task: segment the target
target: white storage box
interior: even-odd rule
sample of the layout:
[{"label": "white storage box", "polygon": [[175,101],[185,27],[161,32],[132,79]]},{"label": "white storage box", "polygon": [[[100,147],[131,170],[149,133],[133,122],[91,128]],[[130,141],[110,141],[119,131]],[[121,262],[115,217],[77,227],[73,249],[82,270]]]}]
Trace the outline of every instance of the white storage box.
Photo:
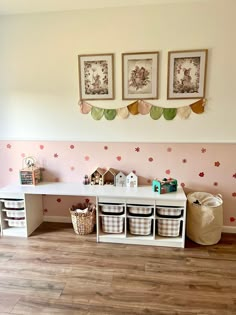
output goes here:
[{"label": "white storage box", "polygon": [[102,231],[105,233],[122,233],[124,229],[124,217],[114,216],[103,216],[101,217],[102,223]]},{"label": "white storage box", "polygon": [[152,219],[142,218],[129,218],[129,230],[131,234],[138,235],[147,235],[151,234],[151,229]]},{"label": "white storage box", "polygon": [[24,219],[6,219],[4,220],[8,221],[8,225],[11,227],[25,227],[26,225],[26,220]]},{"label": "white storage box", "polygon": [[170,207],[157,207],[156,209],[156,213],[158,216],[165,217],[180,217],[181,215],[181,213],[183,209],[182,208]]},{"label": "white storage box", "polygon": [[102,213],[107,214],[123,214],[124,212],[124,205],[120,204],[114,204],[111,203],[107,204],[99,204],[100,208]]},{"label": "white storage box", "polygon": [[6,216],[9,218],[24,218],[25,216],[25,210],[8,210],[4,209],[6,210],[2,210],[6,212]]},{"label": "white storage box", "polygon": [[145,216],[151,216],[153,213],[153,207],[151,206],[140,205],[136,206],[134,205],[130,205],[129,204],[128,209],[130,215]]},{"label": "white storage box", "polygon": [[180,232],[180,223],[181,221],[177,219],[158,219],[157,228],[158,235],[163,236],[175,237],[179,236]]},{"label": "white storage box", "polygon": [[4,200],[4,207],[7,209],[23,209],[24,207],[24,200],[20,199],[13,199],[9,200]]}]

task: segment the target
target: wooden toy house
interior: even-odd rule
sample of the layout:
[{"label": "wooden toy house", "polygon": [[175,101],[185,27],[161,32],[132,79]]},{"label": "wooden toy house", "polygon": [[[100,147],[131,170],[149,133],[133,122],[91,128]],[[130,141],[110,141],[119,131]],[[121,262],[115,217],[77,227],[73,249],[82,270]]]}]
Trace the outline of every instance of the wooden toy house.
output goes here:
[{"label": "wooden toy house", "polygon": [[93,185],[104,185],[104,175],[106,172],[107,171],[101,168],[98,168],[91,174],[90,179],[90,184]]},{"label": "wooden toy house", "polygon": [[103,184],[106,185],[115,185],[116,183],[116,176],[118,172],[118,171],[112,168],[110,168],[105,172],[104,177]]},{"label": "wooden toy house", "polygon": [[23,167],[20,171],[20,181],[21,185],[34,185],[38,184],[41,180],[41,173],[40,168],[36,166],[36,163],[34,158],[32,157],[27,157],[23,159]]},{"label": "wooden toy house", "polygon": [[119,172],[116,176],[116,179],[115,186],[120,187],[125,187],[126,185],[126,176],[123,172]]},{"label": "wooden toy house", "polygon": [[131,172],[127,175],[126,180],[126,186],[129,187],[138,187],[138,179],[137,175],[132,172]]},{"label": "wooden toy house", "polygon": [[168,178],[170,179],[165,178],[161,180],[157,179],[154,179],[152,183],[152,190],[155,192],[160,193],[158,194],[163,194],[177,191],[177,181],[176,179]]}]

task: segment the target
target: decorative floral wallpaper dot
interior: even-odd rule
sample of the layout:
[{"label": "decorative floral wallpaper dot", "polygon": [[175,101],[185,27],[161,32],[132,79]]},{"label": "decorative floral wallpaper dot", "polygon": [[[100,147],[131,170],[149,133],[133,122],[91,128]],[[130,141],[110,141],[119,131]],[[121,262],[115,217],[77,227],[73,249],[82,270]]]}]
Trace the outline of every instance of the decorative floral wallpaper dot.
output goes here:
[{"label": "decorative floral wallpaper dot", "polygon": [[[235,165],[236,149],[236,144],[225,144],[157,143],[123,143],[54,141],[0,141],[0,187],[10,184],[19,183],[19,171],[22,167],[22,159],[28,155],[35,157],[42,171],[43,181],[64,182],[83,182],[85,174],[89,175],[98,167],[106,169],[111,167],[127,174],[133,171],[139,178],[139,185],[151,185],[153,178],[173,177],[178,180],[179,185],[183,187],[186,193],[193,191],[205,191],[215,194],[222,193],[224,204],[224,225],[236,226],[236,169]],[[44,196],[44,208],[47,216],[69,216],[69,207],[72,202],[76,202],[79,198],[69,199],[65,196],[58,196],[54,197]]]}]

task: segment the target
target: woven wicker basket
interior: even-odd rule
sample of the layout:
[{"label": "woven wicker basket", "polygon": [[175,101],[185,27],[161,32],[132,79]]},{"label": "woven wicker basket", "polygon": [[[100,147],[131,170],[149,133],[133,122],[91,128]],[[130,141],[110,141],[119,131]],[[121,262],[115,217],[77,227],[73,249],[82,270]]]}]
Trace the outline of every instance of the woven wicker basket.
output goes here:
[{"label": "woven wicker basket", "polygon": [[86,213],[79,213],[75,211],[76,206],[72,206],[72,208],[68,210],[70,210],[71,218],[74,230],[76,234],[83,235],[89,234],[93,232],[96,220],[96,210],[94,206]]}]

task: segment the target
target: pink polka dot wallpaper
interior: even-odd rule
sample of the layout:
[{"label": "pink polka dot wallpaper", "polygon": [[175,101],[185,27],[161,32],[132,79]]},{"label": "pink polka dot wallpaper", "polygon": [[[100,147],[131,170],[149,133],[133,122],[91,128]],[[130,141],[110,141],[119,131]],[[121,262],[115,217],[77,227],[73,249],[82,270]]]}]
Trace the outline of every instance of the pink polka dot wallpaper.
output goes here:
[{"label": "pink polka dot wallpaper", "polygon": [[[193,191],[203,191],[215,194],[222,193],[224,204],[224,226],[236,226],[236,144],[217,144],[157,143],[118,143],[51,141],[0,141],[0,187],[5,185],[19,182],[19,171],[22,167],[22,159],[27,156],[33,156],[42,170],[43,181],[64,182],[83,182],[85,175],[90,175],[98,167],[107,169],[112,168],[119,170],[127,174],[133,171],[138,177],[140,185],[151,185],[153,178],[171,177],[178,180],[178,184],[182,186],[186,193]],[[76,202],[75,198],[62,196],[44,196],[44,213],[48,216],[69,216],[68,205]]]}]

